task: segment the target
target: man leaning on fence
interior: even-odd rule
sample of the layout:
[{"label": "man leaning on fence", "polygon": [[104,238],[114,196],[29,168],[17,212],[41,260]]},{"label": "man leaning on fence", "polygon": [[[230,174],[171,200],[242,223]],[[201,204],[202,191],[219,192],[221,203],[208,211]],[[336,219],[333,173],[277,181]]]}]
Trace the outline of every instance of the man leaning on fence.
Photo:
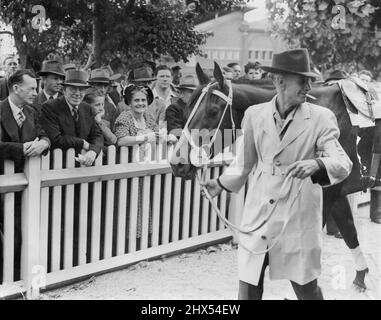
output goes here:
[{"label": "man leaning on fence", "polygon": [[[37,112],[30,106],[37,95],[37,84],[35,76],[31,71],[25,70],[18,70],[8,80],[9,97],[0,103],[0,174],[3,174],[3,170],[4,160],[11,160],[15,162],[15,172],[22,172],[24,161],[26,157],[40,156],[48,151],[50,145],[50,141],[46,134],[39,124],[38,119]],[[21,241],[21,193],[15,193],[15,275],[16,281],[19,277],[20,267]],[[0,231],[2,239],[3,208],[3,204],[0,202]],[[0,253],[0,283],[2,280],[3,255],[1,246]]]},{"label": "man leaning on fence", "polygon": [[80,163],[86,166],[91,166],[100,152],[104,144],[103,135],[92,114],[91,106],[83,101],[87,89],[89,88],[88,81],[89,76],[85,71],[79,70],[68,70],[66,74],[63,91],[64,95],[54,100],[48,101],[42,106],[41,119],[40,117],[41,124],[51,140],[53,148],[59,148],[65,150],[74,148],[76,153],[85,153],[79,157]]}]

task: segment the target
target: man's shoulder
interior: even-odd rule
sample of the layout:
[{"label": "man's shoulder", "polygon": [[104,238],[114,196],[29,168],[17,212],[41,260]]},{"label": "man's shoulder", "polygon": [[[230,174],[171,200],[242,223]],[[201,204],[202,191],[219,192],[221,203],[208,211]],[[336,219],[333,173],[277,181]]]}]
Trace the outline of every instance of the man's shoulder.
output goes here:
[{"label": "man's shoulder", "polygon": [[271,108],[271,101],[263,103],[259,104],[256,104],[248,107],[245,112],[245,116],[253,115],[257,116],[261,114],[269,108]]},{"label": "man's shoulder", "polygon": [[56,99],[50,100],[46,100],[42,105],[42,109],[47,109],[56,112],[60,112],[58,111],[62,110],[62,106],[66,104],[66,102],[63,96],[61,96]]},{"label": "man's shoulder", "polygon": [[329,118],[335,115],[334,114],[329,108],[323,106],[308,102],[306,102],[306,107],[307,105],[309,109],[312,117],[322,117]]}]

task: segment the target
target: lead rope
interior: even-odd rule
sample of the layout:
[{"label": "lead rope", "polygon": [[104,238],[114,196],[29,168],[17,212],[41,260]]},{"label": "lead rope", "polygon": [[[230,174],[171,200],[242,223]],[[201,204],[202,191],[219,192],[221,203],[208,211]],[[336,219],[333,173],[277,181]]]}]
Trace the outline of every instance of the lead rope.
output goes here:
[{"label": "lead rope", "polygon": [[[206,188],[200,183],[205,181],[207,168],[207,164],[202,167],[202,171],[201,175],[199,170],[197,173],[197,178],[200,184],[202,189],[217,215],[223,222],[232,232],[233,234],[238,235],[238,233],[248,234],[256,231],[262,228],[265,224],[269,222],[274,213],[280,199],[281,199],[285,196],[281,196],[283,192],[288,180],[291,179],[291,175],[289,174],[284,181],[279,192],[280,196],[276,201],[267,218],[257,227],[253,228],[249,230],[243,230],[239,227],[231,222],[222,215],[218,207]],[[260,255],[268,253],[279,241],[284,232],[289,220],[288,218],[284,223],[282,229],[280,233],[274,241],[274,242],[270,247],[263,251],[254,251],[246,247],[239,239],[237,236],[239,246],[240,245],[244,249],[255,255]],[[305,182],[305,180],[302,180],[298,189],[298,191],[291,203],[290,209],[293,206],[297,198],[298,197]]]}]

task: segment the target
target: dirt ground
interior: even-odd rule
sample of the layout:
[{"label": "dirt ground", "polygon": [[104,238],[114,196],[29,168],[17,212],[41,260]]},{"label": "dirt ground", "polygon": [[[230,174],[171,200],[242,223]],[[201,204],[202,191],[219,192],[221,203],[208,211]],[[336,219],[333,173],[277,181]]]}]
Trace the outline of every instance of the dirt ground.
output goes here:
[{"label": "dirt ground", "polygon": [[[225,243],[194,252],[150,262],[142,262],[127,269],[92,278],[76,284],[42,294],[41,299],[50,300],[88,300],[107,299],[118,300],[122,299],[135,300],[169,300],[174,299],[185,300],[236,299],[238,290],[237,265],[237,250],[231,243]],[[322,262],[323,268],[319,283],[323,291],[325,299],[336,300],[381,300],[381,226],[370,222],[369,217],[369,207],[361,207],[355,216],[360,242],[366,257],[370,271],[366,279],[368,290],[364,293],[357,292],[352,285],[355,273],[354,266],[349,250],[345,245],[344,241],[324,234],[324,242]],[[264,300],[271,300],[296,299],[291,287],[288,281],[269,281],[267,271],[265,279]]]}]

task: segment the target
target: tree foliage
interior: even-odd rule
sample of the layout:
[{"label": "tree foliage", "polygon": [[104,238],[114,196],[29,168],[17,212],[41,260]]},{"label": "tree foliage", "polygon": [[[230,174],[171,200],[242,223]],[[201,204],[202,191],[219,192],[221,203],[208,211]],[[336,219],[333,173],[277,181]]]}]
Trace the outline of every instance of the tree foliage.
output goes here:
[{"label": "tree foliage", "polygon": [[[340,65],[344,66],[357,65],[362,68],[366,68],[376,72],[381,71],[381,12],[377,5],[381,4],[379,0],[357,0],[351,1],[335,0],[267,0],[266,4],[269,11],[272,31],[285,40],[291,46],[300,46],[308,48],[313,61],[324,68]],[[342,13],[337,9],[343,9]]]},{"label": "tree foliage", "polygon": [[[188,56],[200,53],[199,48],[205,41],[208,35],[194,30],[197,19],[209,13],[224,9],[231,9],[245,4],[246,0],[149,0],[64,0],[60,1],[40,0],[0,0],[0,18],[12,25],[17,49],[20,55],[22,64],[32,66],[37,62],[41,62],[49,53],[66,54],[69,58],[83,61],[92,50],[98,60],[98,64],[107,62],[116,57],[126,62],[149,58],[154,59],[162,55],[171,55],[176,62],[182,59],[186,61]],[[32,20],[34,16],[31,9],[35,5],[41,5],[45,7],[47,16],[51,22],[51,29],[41,32],[32,28]]]}]

